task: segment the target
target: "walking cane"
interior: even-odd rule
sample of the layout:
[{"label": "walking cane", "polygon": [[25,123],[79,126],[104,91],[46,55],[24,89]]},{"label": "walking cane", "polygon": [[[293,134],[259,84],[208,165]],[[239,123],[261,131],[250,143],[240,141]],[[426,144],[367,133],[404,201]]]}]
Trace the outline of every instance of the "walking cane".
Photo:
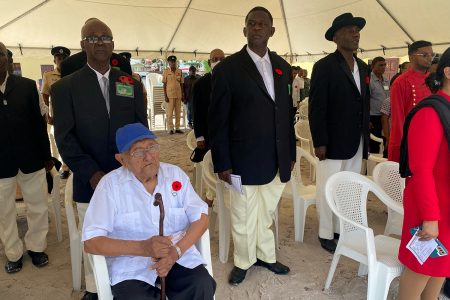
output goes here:
[{"label": "walking cane", "polygon": [[[159,236],[163,236],[164,234],[163,226],[165,213],[164,212],[164,207],[163,203],[162,196],[159,192],[155,194],[155,199],[153,203],[154,206],[159,206],[160,213],[159,224]],[[160,277],[161,287],[161,295],[160,299],[164,300],[166,299],[165,292],[165,277]]]}]

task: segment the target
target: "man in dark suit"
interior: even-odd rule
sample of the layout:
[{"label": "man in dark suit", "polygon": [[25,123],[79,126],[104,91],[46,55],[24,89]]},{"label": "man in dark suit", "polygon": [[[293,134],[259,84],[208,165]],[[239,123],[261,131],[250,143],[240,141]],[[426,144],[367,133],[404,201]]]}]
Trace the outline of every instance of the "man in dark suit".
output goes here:
[{"label": "man in dark suit", "polygon": [[193,93],[193,108],[195,120],[194,125],[194,131],[197,142],[197,147],[201,149],[209,149],[208,125],[207,118],[211,97],[211,75],[216,65],[225,58],[224,52],[220,49],[215,49],[210,52],[210,57],[208,60],[208,64],[211,68],[211,73],[207,73],[202,77],[197,80],[194,85],[192,95]]},{"label": "man in dark suit", "polygon": [[291,171],[295,162],[295,140],[293,122],[292,102],[290,93],[291,74],[290,65],[274,52],[270,52],[267,46],[268,40],[274,33],[273,20],[269,11],[262,7],[255,7],[246,15],[244,31],[248,44],[240,51],[224,59],[214,70],[212,77],[212,96],[209,111],[209,130],[214,168],[221,180],[231,184],[232,174],[240,176],[242,183],[242,192],[230,188],[232,233],[234,244],[234,266],[229,277],[229,284],[236,285],[244,280],[247,270],[253,265],[262,266],[277,274],[288,274],[289,268],[276,261],[274,234],[270,229],[273,222],[273,217],[286,182],[290,180]]},{"label": "man in dark suit", "polygon": [[26,247],[34,265],[40,267],[48,265],[48,256],[44,251],[47,245],[46,240],[48,229],[48,211],[46,177],[46,170],[50,170],[53,166],[50,151],[50,145],[45,123],[42,117],[39,104],[39,96],[35,81],[8,73],[8,53],[3,43],[0,43],[0,145],[0,206],[0,236],[7,258],[5,270],[8,274],[20,271],[22,267],[23,251],[23,244],[18,234],[15,197],[17,184],[20,186],[24,200],[27,206],[27,213],[28,229],[24,239]]},{"label": "man in dark suit", "polygon": [[330,176],[340,171],[352,171],[360,174],[362,158],[367,158],[369,133],[369,92],[368,87],[369,79],[368,66],[354,55],[359,46],[360,31],[366,23],[363,18],[355,17],[348,12],[337,17],[326,33],[324,38],[337,44],[337,50],[318,61],[313,68],[309,100],[309,116],[311,132],[316,155],[319,159],[317,170],[317,201],[319,220],[319,240],[323,249],[333,253],[337,245],[333,239],[338,238],[339,226],[337,221],[326,202],[325,195],[325,183]]},{"label": "man in dark suit", "polygon": [[[110,66],[110,59],[114,46],[112,33],[109,27],[98,19],[89,19],[82,28],[82,38],[81,45],[87,57],[87,63],[84,67],[68,76],[62,78],[52,86],[51,94],[54,105],[54,121],[55,137],[61,156],[73,172],[73,196],[77,204],[79,224],[83,224],[84,215],[89,202],[98,183],[105,174],[120,166],[113,156],[118,152],[115,143],[115,134],[117,129],[127,124],[139,122],[147,126],[147,119],[141,85],[129,75]],[[83,299],[98,299],[90,266],[85,256],[85,269],[86,293]]]}]

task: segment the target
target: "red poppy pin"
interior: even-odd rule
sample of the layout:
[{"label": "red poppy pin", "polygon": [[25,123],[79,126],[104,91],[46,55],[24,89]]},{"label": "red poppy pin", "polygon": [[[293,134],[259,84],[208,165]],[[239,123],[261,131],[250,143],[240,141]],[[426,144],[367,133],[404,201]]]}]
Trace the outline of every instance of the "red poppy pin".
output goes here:
[{"label": "red poppy pin", "polygon": [[172,190],[176,192],[180,190],[182,187],[182,186],[181,182],[177,181],[174,181],[172,184]]},{"label": "red poppy pin", "polygon": [[278,75],[282,75],[283,73],[281,69],[277,68],[276,67],[275,71]]},{"label": "red poppy pin", "polygon": [[370,83],[370,78],[371,77],[367,76],[365,78],[365,82],[368,86]]},{"label": "red poppy pin", "polygon": [[128,76],[120,76],[119,79],[120,82],[124,84],[133,85],[134,82],[132,78]]},{"label": "red poppy pin", "polygon": [[117,66],[118,64],[119,63],[117,59],[113,59],[112,58],[111,63],[113,66]]}]

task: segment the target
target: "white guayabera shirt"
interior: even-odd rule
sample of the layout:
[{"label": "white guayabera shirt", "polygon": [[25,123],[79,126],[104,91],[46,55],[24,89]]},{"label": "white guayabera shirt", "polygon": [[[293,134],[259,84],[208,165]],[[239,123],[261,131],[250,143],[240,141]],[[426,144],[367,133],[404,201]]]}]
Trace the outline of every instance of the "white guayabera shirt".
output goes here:
[{"label": "white guayabera shirt", "polygon": [[[200,219],[201,214],[208,214],[207,204],[196,194],[187,175],[178,167],[167,163],[160,163],[158,174],[158,182],[153,195],[147,192],[143,185],[131,172],[123,167],[118,168],[103,177],[96,189],[88,207],[83,225],[82,240],[85,241],[100,236],[105,236],[113,239],[132,240],[143,240],[159,235],[159,220],[160,214],[159,207],[153,205],[155,193],[161,193],[165,209],[164,230],[164,236],[180,237],[188,228],[190,224]],[[156,270],[151,270],[152,261],[150,257],[130,256],[106,257],[111,286],[125,280],[141,280],[154,286],[157,277]],[[191,246],[176,263],[191,269],[205,263],[195,246]],[[172,187],[174,182],[182,183],[180,189]]]}]

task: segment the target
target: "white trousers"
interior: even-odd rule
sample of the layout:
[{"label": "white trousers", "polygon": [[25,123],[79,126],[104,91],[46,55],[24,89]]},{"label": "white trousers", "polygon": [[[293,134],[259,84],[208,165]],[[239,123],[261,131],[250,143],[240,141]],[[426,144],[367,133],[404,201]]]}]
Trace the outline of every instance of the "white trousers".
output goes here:
[{"label": "white trousers", "polygon": [[[97,293],[93,271],[92,266],[85,251],[83,246],[83,261],[84,271],[85,277],[86,291],[93,293]],[[82,230],[83,224],[86,211],[89,205],[89,203],[82,203],[76,202],[79,222],[78,221],[78,226],[80,233]]]},{"label": "white trousers", "polygon": [[316,204],[319,221],[319,237],[325,239],[333,240],[334,232],[339,233],[339,224],[338,219],[332,212],[326,201],[325,194],[325,186],[328,179],[330,177],[334,174],[343,171],[349,171],[357,173],[361,173],[363,141],[361,138],[360,144],[356,153],[351,159],[345,160],[337,160],[327,159],[318,162],[316,176]]},{"label": "white trousers", "polygon": [[263,185],[243,185],[243,195],[230,188],[230,198],[231,220],[232,234],[234,245],[234,266],[245,270],[249,268],[255,263],[257,258],[269,263],[276,263],[275,242],[274,235],[271,227],[273,223],[274,215],[276,209],[285,185],[280,179],[277,174],[271,183]]},{"label": "white trousers", "polygon": [[23,254],[23,244],[18,234],[16,203],[15,201],[16,197],[17,184],[20,186],[24,201],[27,207],[27,216],[28,230],[24,238],[26,249],[37,252],[42,252],[46,249],[47,243],[46,238],[48,231],[48,198],[45,168],[32,173],[24,174],[19,170],[18,174],[14,177],[0,179],[0,238],[4,246],[7,258],[11,261],[17,261]]}]

